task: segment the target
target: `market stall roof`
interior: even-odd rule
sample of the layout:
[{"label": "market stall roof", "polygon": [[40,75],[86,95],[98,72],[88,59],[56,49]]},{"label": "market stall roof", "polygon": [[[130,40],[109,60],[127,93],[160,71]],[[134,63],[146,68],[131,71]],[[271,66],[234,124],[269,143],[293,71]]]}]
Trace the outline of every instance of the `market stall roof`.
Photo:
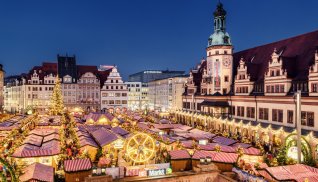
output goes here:
[{"label": "market stall roof", "polygon": [[218,144],[219,143],[209,143],[206,145],[199,145],[200,149],[203,150],[210,151],[214,151],[217,149],[214,147],[219,146],[220,146],[220,150],[223,152],[232,153],[230,152],[235,153],[236,151],[236,149],[232,147]]},{"label": "market stall roof", "polygon": [[226,145],[227,146],[235,144],[237,141],[232,139],[220,136],[216,136],[218,137],[213,138],[213,141],[222,145]]},{"label": "market stall roof", "polygon": [[181,143],[184,147],[189,149],[193,149],[193,141],[191,140],[187,140],[185,141],[181,141]]},{"label": "market stall roof", "polygon": [[84,126],[79,126],[79,128],[84,127],[87,132],[92,133],[96,131],[97,130],[101,129],[102,128],[109,129],[113,128],[109,125],[82,125]]},{"label": "market stall roof", "polygon": [[47,136],[53,134],[59,134],[59,130],[58,129],[46,128],[38,128],[33,130],[28,134],[30,135],[35,134],[33,135],[44,136],[42,137]]},{"label": "market stall roof", "polygon": [[109,130],[104,128],[101,128],[92,133],[91,134],[97,143],[102,147],[109,144],[118,139],[119,139],[118,135],[117,135],[113,132]]},{"label": "market stall roof", "polygon": [[216,136],[216,135],[209,132],[207,132],[197,129],[194,129],[190,130],[191,137],[193,133],[194,134],[198,136],[201,136],[202,138],[203,140],[203,138],[207,139],[211,139]]},{"label": "market stall roof", "polygon": [[117,127],[111,128],[111,132],[112,131],[117,134],[123,136],[129,134],[129,132],[122,128],[118,126]]},{"label": "market stall roof", "polygon": [[174,151],[170,151],[169,153],[171,157],[171,160],[186,159],[191,159],[191,157],[188,151],[186,150],[172,150]]},{"label": "market stall roof", "polygon": [[80,138],[79,136],[79,139],[80,147],[89,146],[91,146],[97,148],[99,147],[97,143],[96,144],[95,140],[90,137],[81,136]]},{"label": "market stall roof", "polygon": [[42,146],[40,147],[33,145],[28,144],[24,144],[17,149],[13,154],[12,157],[22,158],[27,157],[25,158],[32,157],[36,157],[51,156],[60,154],[60,142],[55,140],[53,140],[42,144]]},{"label": "market stall roof", "polygon": [[143,122],[139,122],[138,124],[137,122],[137,126],[142,129],[150,129],[150,128],[147,123]]},{"label": "market stall roof", "polygon": [[252,146],[251,144],[243,143],[236,143],[231,146],[235,148],[241,147],[244,148],[248,148]]},{"label": "market stall roof", "polygon": [[178,126],[178,128],[179,129],[187,131],[192,129],[192,127],[185,125],[182,125]]},{"label": "market stall roof", "polygon": [[164,124],[168,124],[173,123],[169,120],[165,119],[161,119],[159,122],[159,123]]},{"label": "market stall roof", "polygon": [[233,153],[217,152],[213,151],[209,151],[197,150],[192,157],[192,159],[199,160],[201,158],[211,157],[212,161],[214,162],[231,163],[231,164],[236,162],[238,157],[238,154]]},{"label": "market stall roof", "polygon": [[67,172],[75,172],[91,170],[92,168],[92,164],[90,160],[91,159],[77,159],[75,160],[68,160],[64,161],[64,171]]},{"label": "market stall roof", "polygon": [[252,147],[248,148],[246,149],[245,147],[244,149],[244,154],[251,155],[262,155],[260,150],[256,148]]},{"label": "market stall roof", "polygon": [[33,163],[25,168],[23,171],[23,175],[21,175],[19,179],[23,182],[28,181],[38,181],[49,182],[53,182],[54,180],[54,168],[40,163]]},{"label": "market stall roof", "polygon": [[[306,180],[304,179],[308,179],[310,181],[318,181],[318,169],[308,166],[301,164],[294,164],[296,165],[283,166],[275,167],[271,167],[265,168],[266,172],[273,178],[278,181],[297,181],[301,182]],[[265,178],[266,176],[266,175],[262,173],[261,173]]]}]

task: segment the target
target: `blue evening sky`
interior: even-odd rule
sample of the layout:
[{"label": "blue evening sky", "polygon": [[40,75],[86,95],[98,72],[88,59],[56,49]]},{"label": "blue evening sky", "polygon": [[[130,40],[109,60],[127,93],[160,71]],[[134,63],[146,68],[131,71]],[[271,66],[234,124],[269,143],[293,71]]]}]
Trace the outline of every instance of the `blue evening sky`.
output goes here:
[{"label": "blue evening sky", "polygon": [[[124,78],[133,73],[146,69],[158,69],[183,70],[188,72],[190,68],[197,64],[205,54],[205,49],[209,35],[213,32],[213,14],[218,0],[20,0],[0,1],[0,61],[8,75],[16,74],[27,71],[35,65],[39,65],[44,61],[56,61],[56,54],[63,54],[76,55],[78,64],[89,65],[116,64]],[[318,1],[312,0],[222,0],[224,6],[228,13],[227,20],[227,29],[230,34],[236,51],[248,48],[312,31],[318,30],[318,16],[317,11]]]}]

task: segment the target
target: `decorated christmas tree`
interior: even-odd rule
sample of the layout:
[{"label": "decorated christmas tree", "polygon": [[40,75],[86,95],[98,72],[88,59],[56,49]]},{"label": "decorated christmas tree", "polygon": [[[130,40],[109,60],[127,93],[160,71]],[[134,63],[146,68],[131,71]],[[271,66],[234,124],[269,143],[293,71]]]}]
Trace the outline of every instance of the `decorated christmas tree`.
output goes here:
[{"label": "decorated christmas tree", "polygon": [[62,93],[61,88],[61,84],[58,76],[57,76],[55,85],[53,91],[53,92],[50,103],[50,115],[62,115],[63,113],[64,106],[63,101]]}]

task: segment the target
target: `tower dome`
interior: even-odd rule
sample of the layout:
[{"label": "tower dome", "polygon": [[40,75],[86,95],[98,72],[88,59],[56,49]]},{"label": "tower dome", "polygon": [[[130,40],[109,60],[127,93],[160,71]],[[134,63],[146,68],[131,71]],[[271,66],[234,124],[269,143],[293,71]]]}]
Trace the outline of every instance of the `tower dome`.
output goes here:
[{"label": "tower dome", "polygon": [[224,10],[223,5],[222,3],[218,3],[217,7],[214,13],[214,33],[209,37],[208,42],[208,47],[215,46],[225,45],[226,46],[232,45],[230,36],[226,31],[226,15],[228,13]]}]

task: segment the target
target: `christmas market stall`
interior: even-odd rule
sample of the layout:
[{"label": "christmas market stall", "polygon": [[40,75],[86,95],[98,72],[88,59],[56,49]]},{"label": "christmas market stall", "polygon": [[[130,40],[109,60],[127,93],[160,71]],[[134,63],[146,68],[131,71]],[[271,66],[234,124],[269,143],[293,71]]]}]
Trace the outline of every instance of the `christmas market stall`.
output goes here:
[{"label": "christmas market stall", "polygon": [[238,154],[232,153],[218,152],[212,151],[208,151],[199,150],[195,151],[192,157],[192,166],[193,168],[197,166],[199,164],[207,164],[214,163],[218,168],[220,170],[223,172],[228,172],[232,171],[232,169],[237,161],[238,157]]},{"label": "christmas market stall", "polygon": [[58,128],[62,125],[61,120],[61,116],[41,116],[41,117],[38,122],[37,124],[37,128]]},{"label": "christmas market stall", "polygon": [[191,158],[191,157],[188,151],[186,150],[172,150],[174,151],[170,151],[169,153],[171,161],[170,160],[172,170],[173,172],[186,171],[190,170],[192,169]]},{"label": "christmas market stall", "polygon": [[99,147],[98,145],[89,133],[83,128],[82,129],[78,129],[77,133],[76,131],[79,140],[80,148],[81,153],[87,156],[92,160],[90,161],[95,161],[96,155],[98,151]]},{"label": "christmas market stall", "polygon": [[118,119],[111,114],[107,112],[105,113],[90,113],[84,117],[84,119],[86,122],[86,124],[103,124],[107,125],[118,126],[118,124],[121,122]]},{"label": "christmas market stall", "polygon": [[118,150],[124,147],[124,138],[110,130],[103,128],[101,128],[91,133],[92,136],[98,144],[102,149],[102,155],[103,155],[108,158],[110,158],[112,162],[108,165],[113,166],[111,165],[117,166],[118,152]]},{"label": "christmas market stall", "polygon": [[60,144],[58,130],[56,129],[37,129],[30,132],[29,136],[27,136],[22,145],[16,149],[12,156],[18,163],[19,164],[24,164],[29,165],[35,162],[39,162],[39,163],[54,167],[55,169],[57,166],[57,160],[58,156],[60,153]]},{"label": "christmas market stall", "polygon": [[281,181],[285,181],[310,182],[318,181],[318,169],[308,166],[301,164],[296,164],[294,165],[271,167],[266,168],[263,170],[259,170],[259,172],[266,180],[276,182]]},{"label": "christmas market stall", "polygon": [[90,176],[91,174],[92,176],[92,164],[90,160],[91,159],[77,159],[73,160],[65,160],[64,162],[65,180],[68,182],[72,182],[85,181],[85,178]]},{"label": "christmas market stall", "polygon": [[24,182],[38,181],[45,182],[54,182],[54,168],[50,166],[45,165],[40,163],[33,163],[25,168],[23,171],[23,175],[20,176],[19,181]]}]

